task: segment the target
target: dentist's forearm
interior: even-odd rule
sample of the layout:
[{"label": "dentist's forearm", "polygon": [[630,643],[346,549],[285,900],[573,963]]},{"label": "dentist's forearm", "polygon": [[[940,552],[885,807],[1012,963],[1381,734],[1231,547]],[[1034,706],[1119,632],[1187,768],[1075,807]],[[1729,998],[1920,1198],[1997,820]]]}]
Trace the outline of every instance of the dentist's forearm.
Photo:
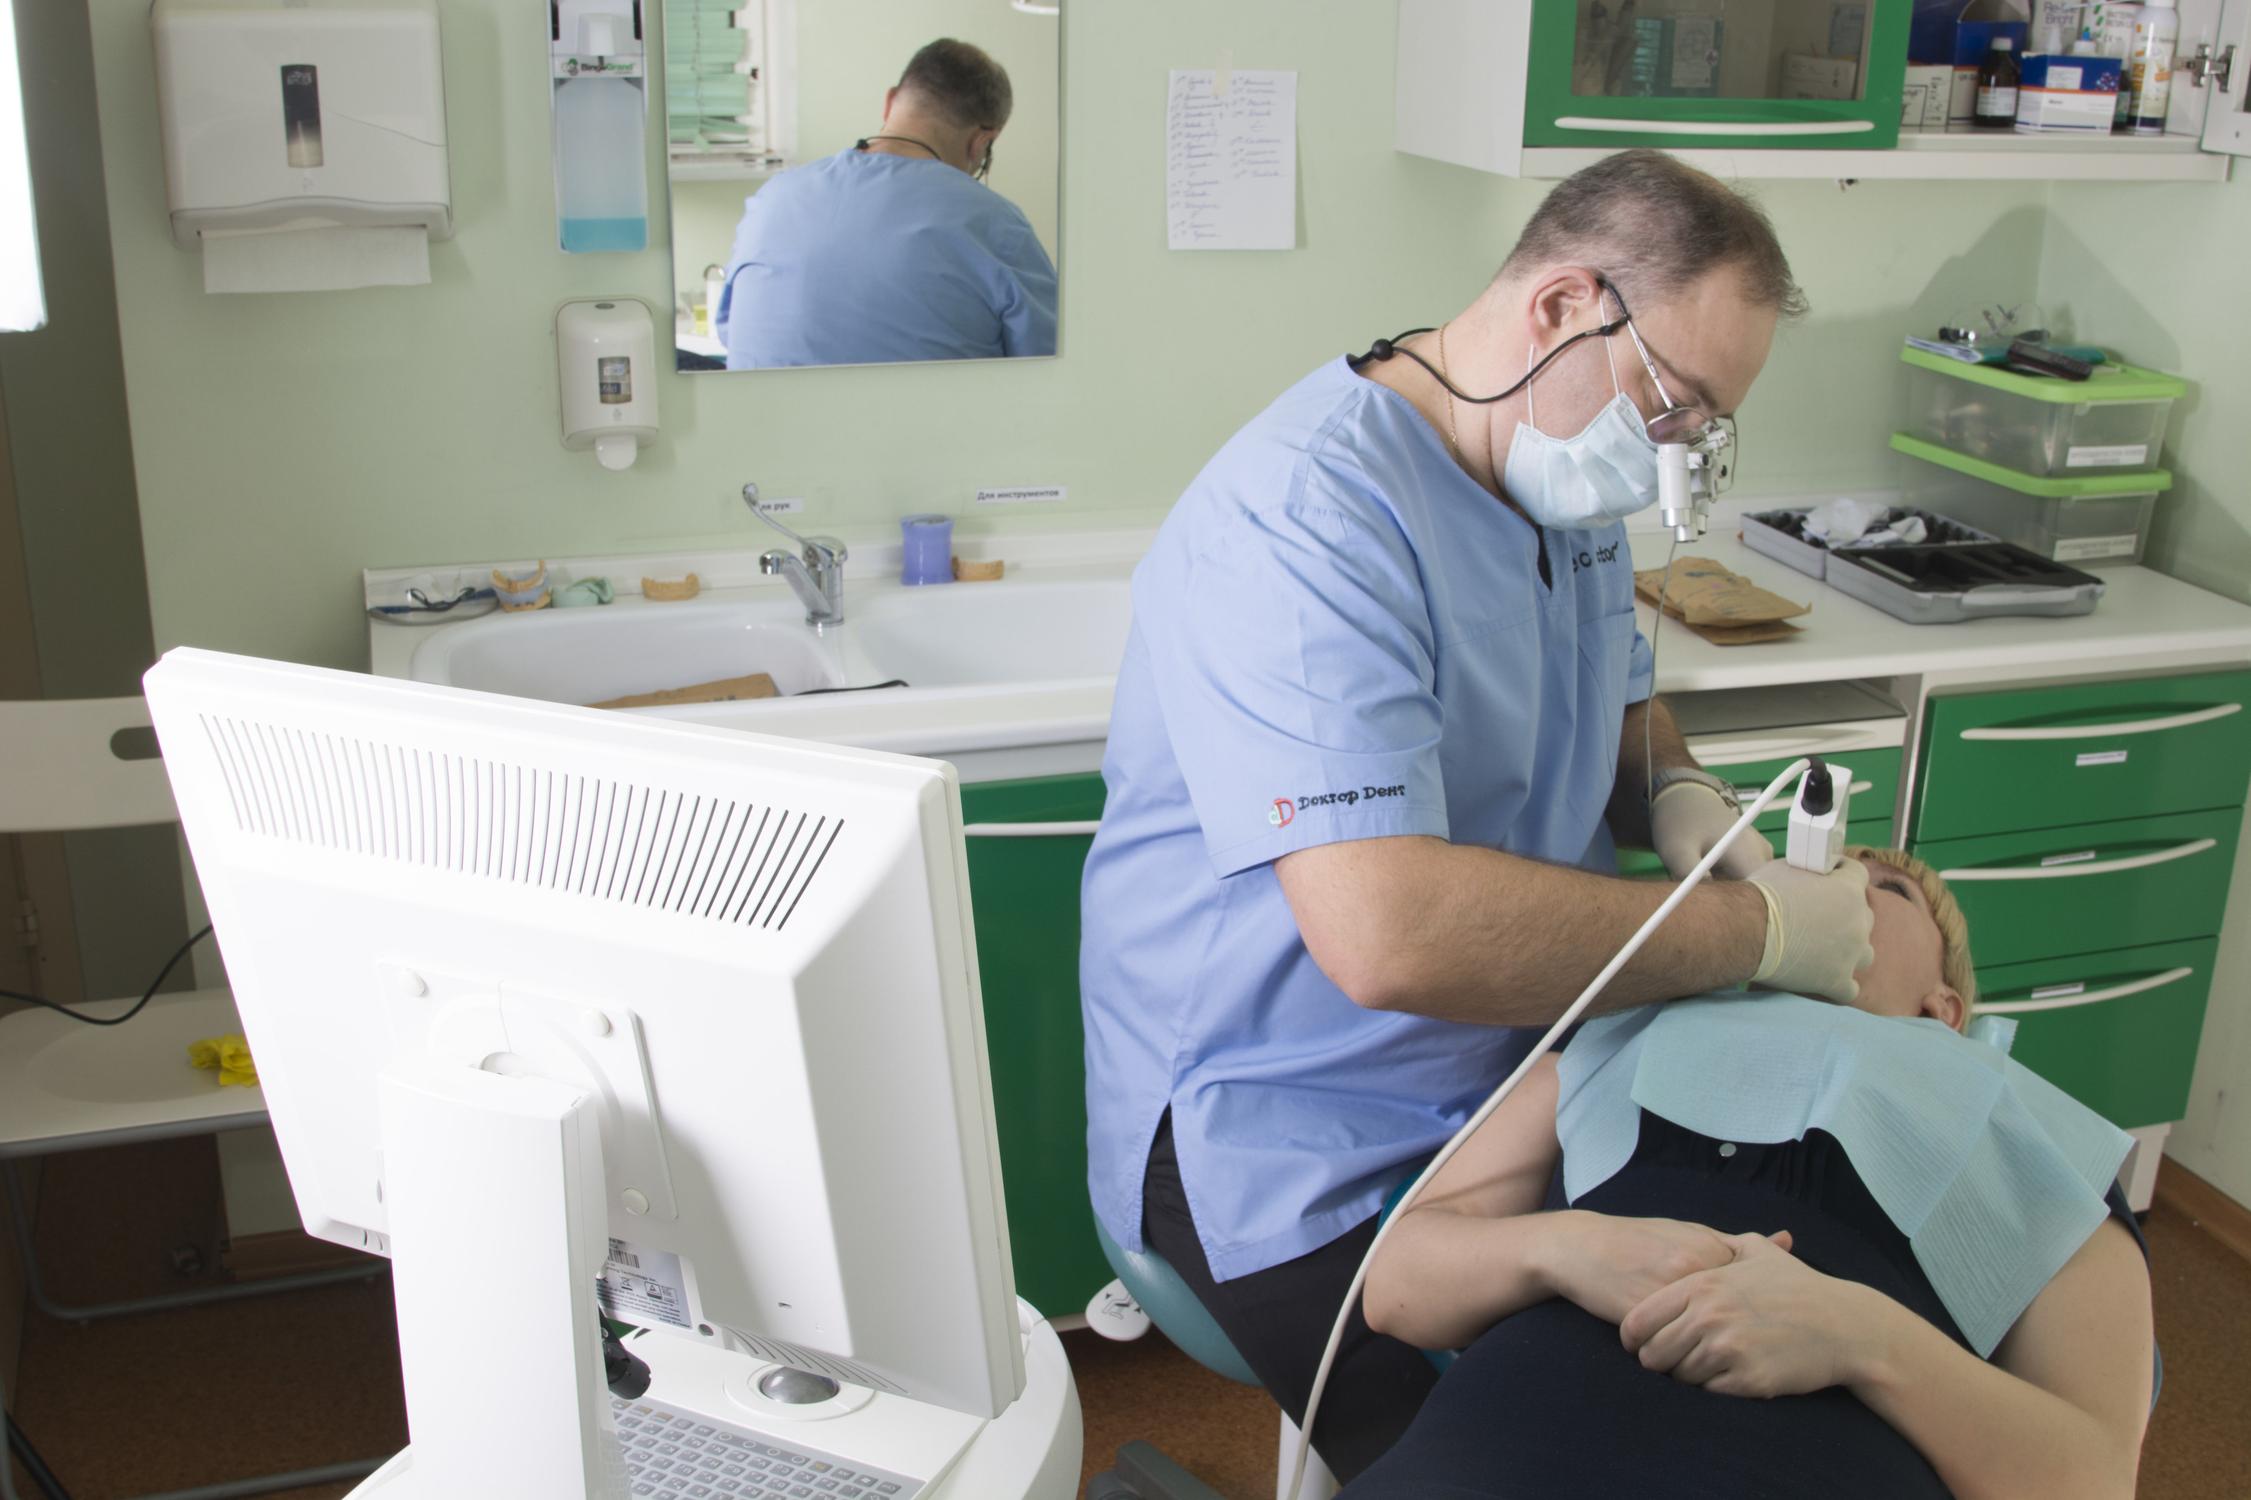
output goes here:
[{"label": "dentist's forearm", "polygon": [[[1317,847],[1285,856],[1275,867],[1310,952],[1327,976],[1359,1005],[1469,1022],[1522,1026],[1551,1024],[1675,887],[1668,884],[1627,881],[1434,838],[1391,837]],[[1596,1000],[1589,1015],[1730,986],[1748,981],[1763,957],[1767,920],[1765,899],[1746,883],[1710,881],[1694,890]]]},{"label": "dentist's forearm", "polygon": [[1697,765],[1665,702],[1654,697],[1626,709],[1619,747],[1618,768],[1605,819],[1618,844],[1645,848],[1650,842],[1648,783],[1654,772],[1677,766]]}]

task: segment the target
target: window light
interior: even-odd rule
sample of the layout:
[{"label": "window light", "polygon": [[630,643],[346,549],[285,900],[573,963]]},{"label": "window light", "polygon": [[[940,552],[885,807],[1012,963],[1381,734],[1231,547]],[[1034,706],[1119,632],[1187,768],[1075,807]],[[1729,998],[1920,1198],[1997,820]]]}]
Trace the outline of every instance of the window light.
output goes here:
[{"label": "window light", "polygon": [[46,315],[39,263],[35,214],[31,186],[13,0],[0,0],[0,331],[24,331],[44,326]]}]

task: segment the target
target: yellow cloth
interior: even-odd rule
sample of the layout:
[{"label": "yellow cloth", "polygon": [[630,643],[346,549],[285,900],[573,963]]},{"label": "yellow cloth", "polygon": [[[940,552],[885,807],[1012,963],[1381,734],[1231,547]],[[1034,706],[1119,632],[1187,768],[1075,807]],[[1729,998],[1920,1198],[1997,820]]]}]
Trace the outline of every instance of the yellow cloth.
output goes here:
[{"label": "yellow cloth", "polygon": [[258,1086],[259,1080],[247,1040],[241,1033],[197,1040],[189,1045],[188,1059],[195,1068],[217,1071],[219,1085]]}]

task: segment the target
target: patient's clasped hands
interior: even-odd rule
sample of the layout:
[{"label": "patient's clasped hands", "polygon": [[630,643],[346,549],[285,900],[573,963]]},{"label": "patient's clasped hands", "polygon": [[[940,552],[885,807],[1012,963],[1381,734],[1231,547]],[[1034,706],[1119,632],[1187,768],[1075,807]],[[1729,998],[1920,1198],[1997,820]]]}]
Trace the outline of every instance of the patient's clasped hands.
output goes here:
[{"label": "patient's clasped hands", "polygon": [[1731,1254],[1726,1264],[1692,1272],[1650,1293],[1620,1319],[1620,1339],[1645,1368],[1721,1394],[1763,1398],[1810,1393],[1833,1386],[1854,1384],[1870,1366],[1880,1343],[1888,1299],[1868,1287],[1821,1274],[1787,1251],[1787,1236],[1719,1235]]},{"label": "patient's clasped hands", "polygon": [[1550,1291],[1620,1329],[1621,1340],[1646,1368],[1722,1394],[1767,1397],[1811,1392],[1855,1380],[1883,1320],[1861,1302],[1883,1299],[1866,1288],[1824,1275],[1795,1258],[1790,1234],[1726,1234],[1704,1225],[1663,1218],[1627,1217],[1567,1209],[1544,1215],[1541,1273]]},{"label": "patient's clasped hands", "polygon": [[[1637,1306],[1689,1277],[1728,1266],[1740,1256],[1739,1236],[1730,1236],[1704,1225],[1663,1218],[1629,1217],[1566,1208],[1542,1216],[1546,1228],[1540,1240],[1541,1276],[1548,1290],[1609,1323],[1620,1325]],[[1791,1238],[1785,1232],[1766,1248],[1788,1250]]]}]

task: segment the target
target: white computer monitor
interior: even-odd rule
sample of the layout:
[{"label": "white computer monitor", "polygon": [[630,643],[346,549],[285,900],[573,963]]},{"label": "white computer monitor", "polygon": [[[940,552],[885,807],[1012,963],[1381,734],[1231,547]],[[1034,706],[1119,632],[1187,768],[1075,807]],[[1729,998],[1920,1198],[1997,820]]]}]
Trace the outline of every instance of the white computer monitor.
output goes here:
[{"label": "white computer monitor", "polygon": [[[396,1259],[405,1331],[409,1243],[392,1241],[394,1211],[416,1203],[436,1235],[481,1212],[501,1236],[540,1214],[538,1155],[520,1172],[479,1151],[527,1100],[580,1099],[572,1143],[599,1134],[597,1248],[612,1313],[639,1326],[981,1418],[999,1414],[1025,1381],[993,1127],[956,778],[942,763],[181,648],[148,672],[145,688],[190,847],[300,1210],[311,1233]],[[423,1265],[413,1285],[460,1328],[447,1356],[474,1366],[491,1270]],[[417,1079],[471,1111],[398,1122]],[[449,1400],[476,1392],[472,1368]]]}]

